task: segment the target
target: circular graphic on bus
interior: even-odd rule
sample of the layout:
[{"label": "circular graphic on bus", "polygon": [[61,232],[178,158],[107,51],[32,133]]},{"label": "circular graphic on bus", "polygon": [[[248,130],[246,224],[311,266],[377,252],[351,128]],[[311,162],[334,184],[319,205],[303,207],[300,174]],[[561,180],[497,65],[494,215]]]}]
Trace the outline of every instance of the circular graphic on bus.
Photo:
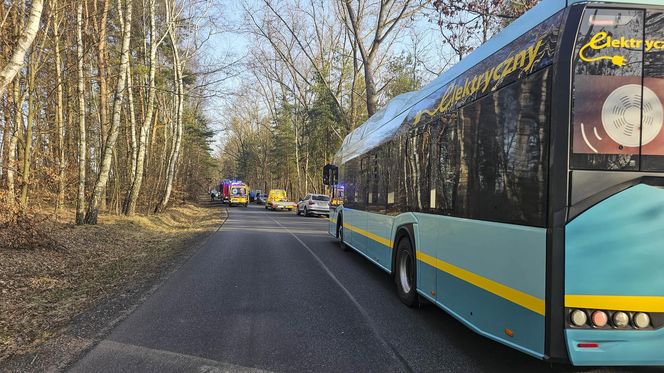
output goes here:
[{"label": "circular graphic on bus", "polygon": [[[637,147],[646,145],[655,139],[659,133],[664,123],[664,110],[658,97],[650,88],[635,84],[628,84],[618,88],[611,93],[605,101],[602,110],[602,124],[609,137],[618,144],[628,147]],[[642,87],[644,96],[643,105],[643,134],[639,130],[641,118],[641,93]]]}]

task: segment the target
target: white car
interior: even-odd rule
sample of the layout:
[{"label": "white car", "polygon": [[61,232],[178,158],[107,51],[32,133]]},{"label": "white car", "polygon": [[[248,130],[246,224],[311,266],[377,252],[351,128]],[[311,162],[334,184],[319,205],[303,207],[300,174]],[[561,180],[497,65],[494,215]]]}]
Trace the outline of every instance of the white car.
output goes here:
[{"label": "white car", "polygon": [[307,194],[302,200],[298,202],[297,207],[297,214],[306,216],[313,215],[325,215],[329,216],[329,207],[330,197],[326,195],[320,194]]}]

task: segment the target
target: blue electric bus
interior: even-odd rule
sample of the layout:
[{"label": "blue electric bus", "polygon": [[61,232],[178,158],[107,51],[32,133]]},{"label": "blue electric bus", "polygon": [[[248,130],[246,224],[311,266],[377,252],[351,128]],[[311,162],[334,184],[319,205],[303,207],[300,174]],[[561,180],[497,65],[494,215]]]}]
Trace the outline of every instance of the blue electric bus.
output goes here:
[{"label": "blue electric bus", "polygon": [[614,1],[545,0],[421,90],[398,96],[346,137],[334,160],[339,174],[337,186],[344,187],[343,203],[331,213],[329,231],[345,247],[350,247],[393,275],[400,300],[411,307],[422,297],[445,310],[474,331],[536,357],[580,365],[664,365],[664,71],[664,2],[652,0]]}]

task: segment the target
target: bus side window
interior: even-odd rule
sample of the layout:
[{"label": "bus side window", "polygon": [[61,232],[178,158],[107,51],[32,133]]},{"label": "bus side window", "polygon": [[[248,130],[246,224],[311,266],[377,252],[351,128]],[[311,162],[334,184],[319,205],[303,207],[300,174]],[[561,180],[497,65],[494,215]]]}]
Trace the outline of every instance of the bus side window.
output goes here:
[{"label": "bus side window", "polygon": [[356,158],[349,161],[344,164],[344,173],[345,191],[344,189],[345,196],[344,203],[347,207],[355,209],[357,204],[356,203],[356,191],[358,179],[358,159]]},{"label": "bus side window", "polygon": [[368,195],[370,178],[369,171],[369,154],[365,154],[359,157],[359,164],[358,183],[356,184],[355,195],[356,209],[366,211],[367,209],[367,199]]},{"label": "bus side window", "polygon": [[397,215],[402,211],[400,202],[402,196],[401,187],[403,176],[402,167],[404,161],[402,152],[402,148],[404,145],[402,135],[398,135],[389,142],[388,148],[389,149],[386,161],[386,168],[388,169],[386,183],[386,197],[387,215]]},{"label": "bus side window", "polygon": [[524,79],[509,85],[463,108],[461,114],[463,136],[459,177],[456,214],[470,218],[535,226],[546,226],[546,192],[548,169],[548,153],[550,68],[546,68]]},{"label": "bus side window", "polygon": [[436,147],[438,150],[438,155],[436,161],[437,171],[434,186],[436,188],[437,202],[437,207],[436,212],[445,215],[452,215],[458,213],[455,209],[456,194],[458,189],[460,160],[460,140],[458,131],[459,121],[458,113],[454,112],[443,116],[439,121]]}]

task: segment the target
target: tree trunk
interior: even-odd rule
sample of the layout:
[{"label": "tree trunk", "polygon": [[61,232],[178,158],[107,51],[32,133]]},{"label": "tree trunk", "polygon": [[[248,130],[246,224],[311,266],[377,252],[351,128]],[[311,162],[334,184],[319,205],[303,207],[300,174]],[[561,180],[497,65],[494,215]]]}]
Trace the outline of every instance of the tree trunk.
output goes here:
[{"label": "tree trunk", "polygon": [[9,144],[13,133],[11,126],[12,120],[11,115],[13,103],[12,102],[12,93],[7,91],[4,106],[4,124],[2,137],[3,141],[2,146],[0,149],[0,185],[2,184],[1,182],[6,174],[6,169],[9,167],[6,164],[9,157],[8,152],[9,148]]},{"label": "tree trunk", "polygon": [[28,96],[28,103],[27,124],[23,142],[24,146],[24,154],[21,175],[22,177],[20,201],[21,205],[27,206],[30,177],[32,154],[33,131],[34,127],[35,105],[34,101],[35,95],[34,89],[35,89],[36,62],[34,59],[34,54],[31,54],[28,72],[26,92]]},{"label": "tree trunk", "polygon": [[176,88],[175,124],[173,145],[168,162],[165,191],[163,196],[155,211],[156,212],[164,211],[168,204],[172,190],[173,180],[175,176],[181,143],[182,133],[182,129],[183,93],[183,82],[182,78],[183,68],[178,49],[177,43],[171,27],[168,31],[173,53],[174,77]]},{"label": "tree trunk", "polygon": [[132,10],[132,2],[127,0],[124,24],[124,32],[122,42],[121,57],[121,61],[118,80],[113,104],[112,119],[102,159],[100,168],[87,211],[85,218],[86,224],[96,224],[101,201],[108,179],[116,141],[118,136],[120,123],[121,110],[124,94],[126,88],[127,68],[129,62]]},{"label": "tree trunk", "polygon": [[0,96],[4,93],[8,84],[12,81],[23,65],[26,53],[32,44],[39,28],[43,6],[43,0],[33,0],[30,15],[26,26],[17,43],[16,49],[8,63],[0,72]]},{"label": "tree trunk", "polygon": [[[133,92],[133,79],[131,67],[131,57],[130,62],[127,67],[127,94],[129,113],[128,117],[125,121],[129,121],[129,137],[131,150],[130,169],[130,180],[129,185],[133,184],[136,170],[137,156],[138,150],[136,134],[136,116]],[[125,202],[125,206],[123,209],[127,207]]]},{"label": "tree trunk", "polygon": [[11,136],[7,153],[7,200],[10,205],[14,205],[16,201],[15,194],[15,182],[16,160],[16,155],[18,139],[18,132],[22,125],[22,118],[20,112],[20,104],[21,100],[20,93],[20,84],[18,81],[14,81],[13,86],[13,93],[12,101],[14,105],[14,127],[11,132]]},{"label": "tree trunk", "polygon": [[79,175],[78,186],[78,192],[76,210],[76,225],[84,224],[85,198],[86,174],[86,155],[87,151],[85,114],[85,92],[83,68],[83,47],[82,43],[83,23],[83,0],[79,0],[77,8],[77,67],[78,81],[77,90],[79,107],[78,120],[79,127],[78,156]]},{"label": "tree trunk", "polygon": [[[100,129],[100,147],[102,150],[106,146],[108,131],[108,86],[106,78],[106,43],[107,25],[109,6],[109,0],[103,0],[103,4],[99,26],[99,39],[97,47],[98,69],[99,91],[99,107]],[[101,208],[105,210],[106,198],[101,199]],[[106,191],[101,192],[105,195]]]},{"label": "tree trunk", "polygon": [[366,101],[368,117],[370,117],[376,112],[377,108],[377,101],[375,83],[374,76],[373,78],[372,62],[369,58],[364,61],[364,72],[366,95]]},{"label": "tree trunk", "polygon": [[133,172],[132,182],[129,194],[128,201],[125,211],[126,215],[134,215],[138,198],[142,186],[144,165],[146,156],[146,149],[147,133],[152,123],[154,112],[154,104],[156,92],[155,86],[156,60],[157,46],[155,20],[155,0],[150,0],[149,4],[150,18],[150,49],[148,99],[146,114],[143,122],[140,128],[140,132],[138,142],[138,149],[135,168]]},{"label": "tree trunk", "polygon": [[[56,111],[55,119],[58,142],[58,181],[56,205],[55,212],[57,217],[58,211],[62,209],[64,205],[65,195],[65,160],[64,137],[63,100],[63,92],[62,65],[60,47],[59,22],[61,18],[56,14],[53,27],[54,37],[55,60],[56,88]],[[55,7],[60,6],[56,0]]]}]

